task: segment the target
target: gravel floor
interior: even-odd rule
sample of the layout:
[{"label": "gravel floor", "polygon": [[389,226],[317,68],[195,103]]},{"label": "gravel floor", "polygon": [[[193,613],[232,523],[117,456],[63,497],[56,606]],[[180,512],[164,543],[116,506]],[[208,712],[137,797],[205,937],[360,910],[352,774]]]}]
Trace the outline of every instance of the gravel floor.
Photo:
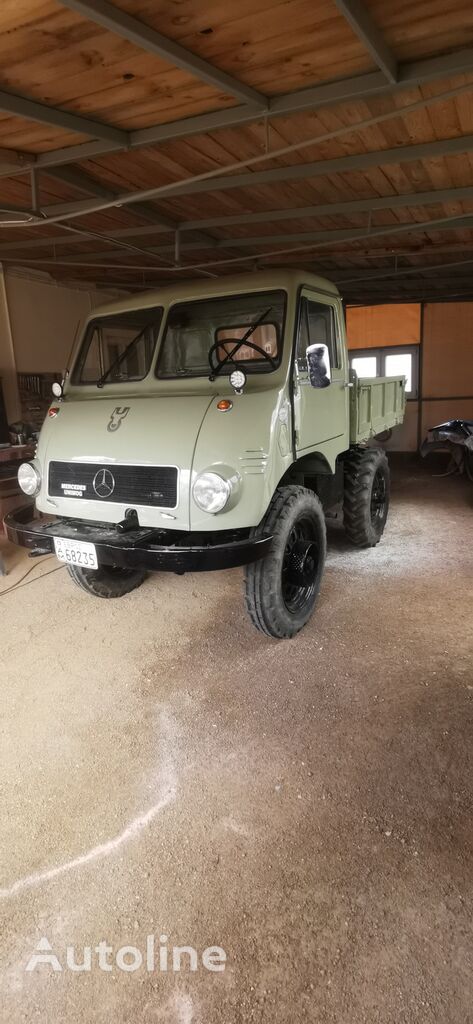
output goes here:
[{"label": "gravel floor", "polygon": [[[473,1019],[472,947],[473,488],[459,479],[431,479],[428,468],[410,462],[395,474],[392,513],[380,547],[361,554],[347,547],[340,529],[331,528],[329,557],[316,616],[295,641],[274,642],[253,631],[242,605],[241,573],[151,577],[139,591],[118,601],[99,602],[78,591],[53,559],[32,563],[11,548],[5,551],[11,574],[0,582],[2,660],[0,906],[2,916],[0,997],[5,1021],[57,1024],[294,1024],[305,1020],[322,1024],[466,1024]],[[119,970],[113,956],[124,945],[144,951],[148,934],[156,935],[156,969]],[[74,946],[77,960],[103,940],[112,948],[106,972],[93,952],[90,972],[66,969],[66,946]],[[184,954],[181,971],[159,970],[159,949],[186,945],[198,951],[198,969],[193,973]],[[30,972],[24,969],[42,936],[47,938],[63,970],[45,964]],[[224,972],[210,972],[201,962],[208,946],[222,946],[227,956]],[[5,592],[33,567],[20,589]]]}]

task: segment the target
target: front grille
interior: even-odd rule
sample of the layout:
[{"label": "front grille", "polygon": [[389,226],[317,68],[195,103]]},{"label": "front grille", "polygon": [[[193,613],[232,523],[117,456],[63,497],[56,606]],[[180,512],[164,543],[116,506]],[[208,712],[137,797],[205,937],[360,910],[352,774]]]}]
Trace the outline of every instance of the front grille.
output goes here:
[{"label": "front grille", "polygon": [[68,497],[137,505],[175,508],[177,504],[177,487],[178,471],[176,467],[163,467],[131,466],[108,464],[87,464],[52,461],[49,465],[49,496]]}]

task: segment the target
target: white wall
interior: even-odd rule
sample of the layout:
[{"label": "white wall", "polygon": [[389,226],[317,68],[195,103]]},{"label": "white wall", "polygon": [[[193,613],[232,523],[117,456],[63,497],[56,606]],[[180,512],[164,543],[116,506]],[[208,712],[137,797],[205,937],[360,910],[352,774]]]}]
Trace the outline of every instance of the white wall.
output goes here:
[{"label": "white wall", "polygon": [[44,373],[62,371],[66,366],[73,344],[81,325],[91,309],[116,297],[118,292],[112,290],[108,292],[57,283],[47,276],[19,270],[5,270],[0,276],[0,370],[9,423],[20,416],[16,378],[17,373]]}]

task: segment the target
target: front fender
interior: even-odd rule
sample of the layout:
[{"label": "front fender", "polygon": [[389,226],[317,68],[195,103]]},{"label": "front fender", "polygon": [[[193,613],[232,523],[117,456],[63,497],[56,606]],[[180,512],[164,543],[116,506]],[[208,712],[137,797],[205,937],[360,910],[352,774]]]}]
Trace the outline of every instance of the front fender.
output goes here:
[{"label": "front fender", "polygon": [[218,411],[219,396],[209,405],[197,439],[192,468],[192,483],[199,474],[207,470],[212,470],[229,478],[232,471],[239,474],[235,497],[220,514],[210,515],[200,510],[190,494],[190,518],[191,530],[222,530],[254,527],[260,522],[268,507],[279,481],[293,461],[291,412],[286,388],[248,392],[232,396],[233,407],[227,412]]}]

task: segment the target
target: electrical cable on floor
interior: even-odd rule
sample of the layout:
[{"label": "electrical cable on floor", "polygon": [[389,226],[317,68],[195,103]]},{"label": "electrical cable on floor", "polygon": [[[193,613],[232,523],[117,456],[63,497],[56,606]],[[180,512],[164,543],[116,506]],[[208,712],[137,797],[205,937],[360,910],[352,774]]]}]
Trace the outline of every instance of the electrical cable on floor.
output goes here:
[{"label": "electrical cable on floor", "polygon": [[[22,587],[29,585],[55,572],[64,567],[60,565],[55,568],[34,578],[25,583],[23,582],[37,566],[33,565],[17,582],[5,590],[0,592],[0,598],[18,589],[22,589]],[[39,564],[44,564],[45,561],[54,556],[48,556]]]}]

